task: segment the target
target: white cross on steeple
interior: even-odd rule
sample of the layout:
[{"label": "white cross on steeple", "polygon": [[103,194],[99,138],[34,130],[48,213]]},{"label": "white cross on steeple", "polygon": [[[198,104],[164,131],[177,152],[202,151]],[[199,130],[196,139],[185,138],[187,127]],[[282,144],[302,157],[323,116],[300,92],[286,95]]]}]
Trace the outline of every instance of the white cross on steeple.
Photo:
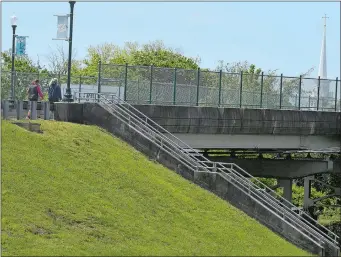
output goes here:
[{"label": "white cross on steeple", "polygon": [[326,13],[324,17],[321,18],[324,19],[324,25],[326,28],[326,19],[330,17],[327,17],[326,15]]}]

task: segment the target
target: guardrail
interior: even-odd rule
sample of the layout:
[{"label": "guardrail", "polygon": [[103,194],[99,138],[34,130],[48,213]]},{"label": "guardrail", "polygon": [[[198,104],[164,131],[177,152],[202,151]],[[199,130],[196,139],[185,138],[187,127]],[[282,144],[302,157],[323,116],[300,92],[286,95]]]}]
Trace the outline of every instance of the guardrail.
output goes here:
[{"label": "guardrail", "polygon": [[[319,224],[306,213],[282,197],[276,192],[238,166],[232,163],[218,163],[210,161],[196,150],[192,149],[189,145],[179,139],[132,106],[113,94],[112,93],[109,100],[105,94],[90,93],[94,99],[105,107],[109,108],[114,116],[132,129],[151,142],[159,147],[188,168],[194,172],[211,172],[220,173],[224,179],[232,182],[239,189],[265,208],[304,236],[323,249],[323,243],[329,243],[339,250],[337,241],[339,237],[333,232]],[[85,95],[90,99],[89,93],[77,93],[80,100],[86,100]],[[296,213],[297,209],[299,213]]]},{"label": "guardrail", "polygon": [[1,100],[2,117],[3,119],[7,119],[11,117],[15,117],[18,121],[19,120],[25,117],[24,110],[31,111],[31,115],[30,119],[33,120],[37,119],[39,117],[43,117],[43,119],[48,120],[49,120],[52,113],[50,112],[54,110],[54,105],[47,101],[28,101],[16,100],[18,101],[10,100],[3,100],[2,102]]}]

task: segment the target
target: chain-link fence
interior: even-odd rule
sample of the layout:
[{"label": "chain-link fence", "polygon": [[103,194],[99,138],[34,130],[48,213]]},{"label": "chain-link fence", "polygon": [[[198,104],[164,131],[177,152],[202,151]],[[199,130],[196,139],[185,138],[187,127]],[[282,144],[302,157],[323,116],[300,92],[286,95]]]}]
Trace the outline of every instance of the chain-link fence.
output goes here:
[{"label": "chain-link fence", "polygon": [[[27,89],[33,80],[39,79],[42,91],[44,95],[47,95],[49,84],[52,78],[57,78],[60,84],[62,91],[62,95],[66,94],[67,75],[57,74],[28,73],[20,72],[14,72],[13,76],[14,98],[16,100],[27,100]],[[75,94],[75,92],[98,92],[98,88],[97,77],[81,76],[71,76],[71,84],[70,86],[72,94]],[[7,71],[1,71],[1,99],[8,99],[11,95],[11,72]]]},{"label": "chain-link fence", "polygon": [[[173,68],[163,68],[151,66],[136,66],[105,64],[100,64],[97,77],[71,76],[71,93],[82,92],[96,93],[97,92],[115,94],[129,103],[138,104],[151,104],[197,106],[215,106],[224,107],[247,108],[290,109],[303,110],[340,111],[340,100],[341,96],[340,83],[338,79],[333,80],[297,77],[276,76],[263,74],[235,73],[228,73],[220,71],[189,70]],[[14,72],[14,98],[23,100],[27,98],[26,89],[33,79],[39,79],[42,86],[43,92],[47,93],[48,83],[53,78],[60,80],[63,96],[66,89],[67,75],[55,74],[39,74]],[[11,95],[11,72],[1,71],[1,96],[3,100]]]},{"label": "chain-link fence", "polygon": [[[164,68],[149,66],[136,66],[104,64],[100,66],[100,80],[102,85],[106,84],[113,89],[109,92],[116,92],[120,91],[121,98],[131,103],[138,104],[155,104],[174,105],[197,106],[213,106],[226,107],[249,108],[290,109],[307,110],[340,111],[340,79],[330,80],[299,77],[273,76],[263,74],[233,73],[217,72],[213,71],[191,70],[168,68]],[[101,92],[108,92],[109,90],[101,87]],[[113,82],[108,84],[109,80]]]}]

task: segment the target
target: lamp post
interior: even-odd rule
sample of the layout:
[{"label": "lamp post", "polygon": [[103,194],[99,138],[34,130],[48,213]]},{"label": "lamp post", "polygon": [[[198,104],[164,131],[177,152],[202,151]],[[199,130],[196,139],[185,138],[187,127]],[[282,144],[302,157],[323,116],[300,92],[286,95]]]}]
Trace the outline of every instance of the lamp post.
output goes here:
[{"label": "lamp post", "polygon": [[70,85],[71,83],[71,69],[72,51],[72,45],[73,27],[73,16],[74,6],[76,2],[74,1],[69,1],[70,7],[70,21],[69,40],[69,45],[68,64],[68,71],[67,86],[63,101],[68,102],[73,102]]},{"label": "lamp post", "polygon": [[12,15],[11,18],[11,23],[13,32],[12,41],[12,55],[11,72],[11,92],[10,99],[13,100],[14,100],[14,71],[15,53],[15,39],[16,37],[15,33],[17,25],[17,17],[14,15]]}]

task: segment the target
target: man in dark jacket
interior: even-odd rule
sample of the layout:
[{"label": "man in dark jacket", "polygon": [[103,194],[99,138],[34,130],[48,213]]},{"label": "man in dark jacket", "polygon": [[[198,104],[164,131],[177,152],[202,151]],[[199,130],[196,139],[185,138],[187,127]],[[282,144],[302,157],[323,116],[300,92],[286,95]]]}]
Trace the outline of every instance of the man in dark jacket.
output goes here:
[{"label": "man in dark jacket", "polygon": [[48,99],[51,104],[55,102],[57,102],[61,100],[62,98],[61,89],[59,85],[58,84],[58,80],[55,78],[53,78],[50,82],[48,93]]},{"label": "man in dark jacket", "polygon": [[50,114],[52,118],[54,115],[54,102],[58,102],[62,100],[61,88],[60,87],[56,78],[54,78],[50,81],[49,85],[48,94],[48,99],[50,103]]},{"label": "man in dark jacket", "polygon": [[31,101],[38,101],[39,97],[43,100],[44,96],[42,92],[39,84],[39,80],[34,80],[28,88],[27,91],[29,103],[28,101],[28,110],[27,119],[30,119],[31,113]]}]

